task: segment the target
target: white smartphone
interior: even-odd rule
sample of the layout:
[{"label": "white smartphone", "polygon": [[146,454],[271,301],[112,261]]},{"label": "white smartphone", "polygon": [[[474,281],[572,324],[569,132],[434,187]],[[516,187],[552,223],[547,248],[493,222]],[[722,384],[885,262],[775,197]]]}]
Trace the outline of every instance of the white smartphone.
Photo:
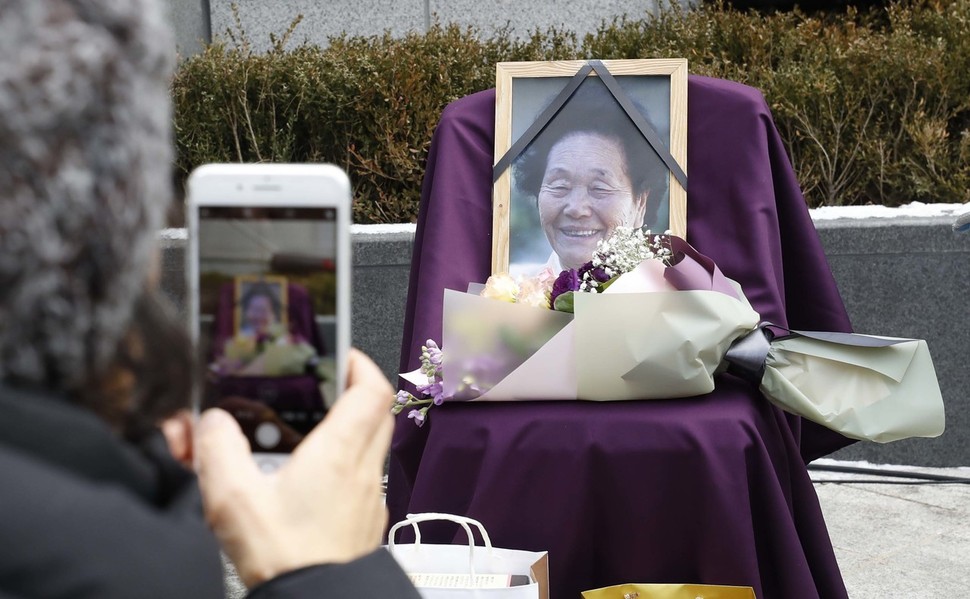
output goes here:
[{"label": "white smartphone", "polygon": [[221,407],[234,416],[245,433],[262,469],[274,470],[323,417],[342,390],[350,341],[350,209],[351,188],[346,173],[334,165],[294,164],[208,164],[195,169],[188,179],[187,216],[188,244],[186,273],[191,325],[204,378],[195,403],[198,408]]}]

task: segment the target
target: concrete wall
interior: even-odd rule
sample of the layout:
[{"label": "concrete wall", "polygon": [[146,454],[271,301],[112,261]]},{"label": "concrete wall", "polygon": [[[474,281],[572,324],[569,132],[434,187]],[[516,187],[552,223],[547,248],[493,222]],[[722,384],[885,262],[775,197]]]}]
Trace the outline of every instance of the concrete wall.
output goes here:
[{"label": "concrete wall", "polygon": [[516,35],[524,37],[534,30],[555,27],[582,35],[594,31],[602,21],[625,15],[635,18],[657,13],[659,0],[572,0],[565,2],[554,0],[535,0],[528,2],[505,0],[478,1],[469,0],[333,0],[326,2],[313,0],[166,0],[173,8],[174,22],[178,35],[180,48],[187,53],[195,52],[203,19],[205,33],[211,32],[214,37],[224,37],[227,30],[238,31],[232,8],[234,2],[238,8],[239,23],[254,48],[264,50],[270,48],[270,33],[279,36],[285,32],[296,17],[303,15],[303,20],[294,33],[293,41],[306,41],[326,46],[329,38],[344,33],[366,36],[381,35],[386,31],[397,37],[412,32],[423,32],[435,21],[475,27],[487,36],[506,26]]},{"label": "concrete wall", "polygon": [[176,35],[176,48],[179,54],[183,56],[191,55],[200,51],[205,43],[211,40],[210,31],[210,9],[208,0],[165,0]]},{"label": "concrete wall", "polygon": [[[256,48],[267,48],[269,35],[283,33],[296,16],[303,15],[304,20],[296,31],[296,41],[305,40],[325,46],[329,37],[345,32],[352,35],[380,35],[387,31],[396,36],[426,31],[431,22],[454,23],[478,28],[487,36],[508,24],[513,33],[523,37],[536,28],[543,29],[554,26],[582,35],[595,29],[603,20],[626,14],[638,18],[657,10],[657,0],[584,0],[565,2],[553,0],[535,0],[528,2],[509,0],[476,1],[472,0],[345,0],[325,2],[314,0],[290,0],[271,2],[263,0],[235,0],[243,27]],[[216,36],[236,27],[229,0],[211,0],[212,30]]]},{"label": "concrete wall", "polygon": [[940,382],[947,413],[947,431],[938,439],[904,440],[888,444],[858,443],[832,456],[841,459],[856,459],[879,463],[914,464],[933,466],[970,466],[970,235],[952,233],[951,219],[927,218],[871,222],[848,220],[819,223],[818,230],[855,330],[864,333],[925,339],[930,349]]},{"label": "concrete wall", "polygon": [[[863,441],[834,454],[836,458],[881,463],[938,466],[970,466],[970,295],[970,235],[954,235],[949,227],[950,219],[928,218],[904,220],[856,220],[820,221],[817,226],[831,266],[857,332],[926,339],[931,350],[947,408],[947,432],[940,438],[901,441],[883,445]],[[353,335],[355,344],[375,358],[389,379],[396,380],[401,342],[413,233],[404,228],[355,227],[354,242]],[[183,273],[184,241],[167,241],[163,264],[163,287],[182,306],[185,288]]]}]

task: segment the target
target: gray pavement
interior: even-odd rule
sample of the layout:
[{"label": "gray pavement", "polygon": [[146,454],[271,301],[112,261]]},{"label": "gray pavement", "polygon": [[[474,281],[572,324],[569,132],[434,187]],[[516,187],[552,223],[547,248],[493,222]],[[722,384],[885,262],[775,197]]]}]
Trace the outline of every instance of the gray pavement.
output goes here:
[{"label": "gray pavement", "polygon": [[[917,599],[967,596],[970,591],[970,484],[877,484],[862,481],[885,480],[900,483],[906,479],[868,475],[821,472],[812,470],[811,474],[814,481],[841,480],[845,482],[816,482],[815,486],[850,599]],[[908,466],[874,466],[865,463],[818,460],[815,464],[860,466],[970,478],[970,468],[919,468]]]}]

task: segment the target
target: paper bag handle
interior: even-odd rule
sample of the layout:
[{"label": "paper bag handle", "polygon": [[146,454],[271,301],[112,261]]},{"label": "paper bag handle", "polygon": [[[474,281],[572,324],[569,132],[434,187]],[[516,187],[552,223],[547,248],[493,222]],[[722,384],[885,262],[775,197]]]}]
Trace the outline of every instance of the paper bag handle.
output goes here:
[{"label": "paper bag handle", "polygon": [[404,526],[409,525],[413,528],[415,535],[415,545],[421,545],[420,529],[418,525],[422,522],[441,520],[453,522],[462,527],[465,531],[468,539],[469,549],[469,568],[473,580],[475,575],[474,566],[475,539],[469,525],[477,527],[487,551],[491,554],[492,548],[491,540],[484,527],[479,521],[467,517],[443,513],[420,513],[418,514],[406,514],[405,519],[392,526],[388,533],[388,551],[393,553],[395,545],[395,533]]}]

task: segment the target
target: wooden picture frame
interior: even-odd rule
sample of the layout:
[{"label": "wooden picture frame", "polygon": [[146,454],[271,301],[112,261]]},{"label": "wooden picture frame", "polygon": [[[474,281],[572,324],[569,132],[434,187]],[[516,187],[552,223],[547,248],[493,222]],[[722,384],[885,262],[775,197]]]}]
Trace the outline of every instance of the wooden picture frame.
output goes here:
[{"label": "wooden picture frame", "polygon": [[[548,265],[556,272],[568,267],[617,225],[634,226],[638,218],[655,233],[667,230],[686,239],[687,83],[687,59],[647,59],[637,60],[574,61],[501,63],[497,64],[492,272],[529,275]],[[583,171],[602,173],[592,155],[605,153],[616,160],[603,176],[612,179],[603,184],[596,181],[600,175],[563,175],[570,183],[552,183],[548,157],[570,156],[570,152],[579,156]],[[575,208],[571,225],[563,225],[567,209],[562,208],[566,194],[578,194],[580,190],[588,191],[587,207]],[[581,216],[591,205],[603,208],[602,214]],[[591,128],[608,127],[615,133],[588,132]],[[625,170],[620,166],[626,153],[629,164]]]},{"label": "wooden picture frame", "polygon": [[257,295],[272,296],[272,309],[276,322],[282,325],[284,331],[288,330],[288,281],[286,277],[273,275],[239,275],[234,278],[234,308],[233,313],[234,335],[250,334],[245,325],[245,313],[247,301],[253,296],[253,292],[257,287],[264,289],[266,293],[257,293]]}]

